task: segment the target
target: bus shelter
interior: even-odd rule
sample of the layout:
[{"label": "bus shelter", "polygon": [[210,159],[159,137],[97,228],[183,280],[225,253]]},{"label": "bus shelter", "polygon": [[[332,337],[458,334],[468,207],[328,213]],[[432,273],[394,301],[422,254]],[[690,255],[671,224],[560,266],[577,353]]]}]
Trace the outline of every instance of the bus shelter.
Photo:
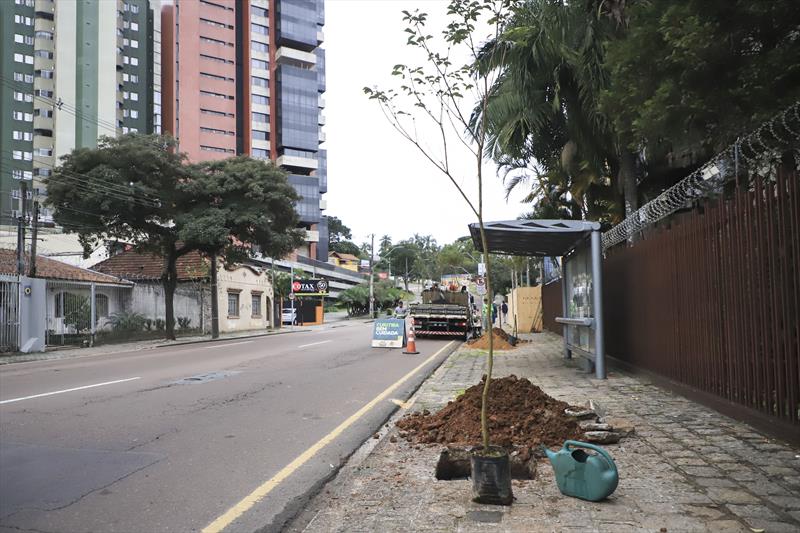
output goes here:
[{"label": "bus shelter", "polygon": [[[573,353],[585,356],[594,363],[596,378],[606,379],[602,302],[602,252],[600,224],[596,222],[569,220],[511,220],[484,223],[489,253],[521,256],[560,257],[562,264],[562,316],[555,319],[563,328],[565,358],[571,358]],[[479,224],[473,223],[468,226],[476,249],[483,250]]]}]

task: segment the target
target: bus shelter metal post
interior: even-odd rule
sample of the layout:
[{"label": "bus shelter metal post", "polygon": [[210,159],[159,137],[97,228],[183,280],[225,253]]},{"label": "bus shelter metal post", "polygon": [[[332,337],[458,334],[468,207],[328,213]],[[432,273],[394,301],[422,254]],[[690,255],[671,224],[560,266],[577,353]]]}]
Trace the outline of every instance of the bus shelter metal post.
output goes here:
[{"label": "bus shelter metal post", "polygon": [[595,337],[595,363],[596,377],[599,379],[606,379],[604,339],[604,328],[602,298],[602,253],[601,236],[599,231],[592,231],[591,236],[592,273],[593,295],[593,306]]},{"label": "bus shelter metal post", "polygon": [[[562,301],[562,313],[564,317],[570,317],[568,307],[567,282],[567,262],[566,257],[561,257],[561,263]],[[571,359],[571,352],[569,348],[569,325],[564,323],[563,327],[564,355],[564,359]]]}]

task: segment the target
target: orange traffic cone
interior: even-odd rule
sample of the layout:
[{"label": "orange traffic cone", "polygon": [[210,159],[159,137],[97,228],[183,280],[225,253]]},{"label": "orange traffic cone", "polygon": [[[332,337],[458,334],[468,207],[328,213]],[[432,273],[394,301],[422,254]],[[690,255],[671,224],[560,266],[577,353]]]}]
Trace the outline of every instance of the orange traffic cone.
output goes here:
[{"label": "orange traffic cone", "polygon": [[406,320],[407,337],[407,341],[406,350],[401,353],[405,354],[419,354],[416,348],[413,321],[409,316]]}]

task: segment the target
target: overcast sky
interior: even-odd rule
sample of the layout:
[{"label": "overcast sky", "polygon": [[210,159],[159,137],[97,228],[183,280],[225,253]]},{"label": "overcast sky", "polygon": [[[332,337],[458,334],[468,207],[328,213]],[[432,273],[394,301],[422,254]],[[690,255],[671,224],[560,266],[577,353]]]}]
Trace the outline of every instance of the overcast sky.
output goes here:
[{"label": "overcast sky", "polygon": [[[324,95],[328,160],[327,214],[338,217],[353,230],[355,243],[366,242],[370,233],[391,235],[395,242],[416,233],[433,235],[441,245],[468,233],[467,224],[476,220],[452,184],[406,140],[393,130],[374,101],[369,101],[362,91],[363,86],[390,87],[393,80],[390,74],[393,65],[400,63],[418,64],[416,52],[405,44],[401,10],[418,8],[431,14],[429,28],[433,34],[444,28],[447,1],[441,0],[325,0],[326,18],[325,35],[327,91]],[[506,204],[502,179],[497,177],[494,166],[490,164],[485,169],[485,220],[513,219],[529,208],[518,201],[527,192],[521,187]],[[465,151],[458,154],[462,179],[472,198],[477,198],[474,160]],[[424,135],[432,145],[437,138],[430,129]]]}]

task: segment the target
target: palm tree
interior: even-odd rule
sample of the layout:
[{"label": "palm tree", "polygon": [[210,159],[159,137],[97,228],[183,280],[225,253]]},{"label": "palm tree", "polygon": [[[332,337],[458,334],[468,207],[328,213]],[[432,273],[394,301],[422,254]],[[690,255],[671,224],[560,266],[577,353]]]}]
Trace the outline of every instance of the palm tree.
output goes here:
[{"label": "palm tree", "polygon": [[[598,97],[609,81],[603,61],[603,42],[615,29],[614,24],[601,11],[584,8],[582,3],[553,0],[529,0],[519,8],[499,38],[489,41],[483,48],[478,60],[480,69],[500,69],[501,73],[493,87],[486,111],[489,133],[487,151],[505,173],[507,193],[522,183],[534,181],[531,199],[541,201],[547,188],[563,189],[568,194],[565,203],[577,218],[594,217],[607,211],[610,185],[614,180],[625,195],[626,214],[636,209],[635,155],[622,148],[609,120],[599,111]],[[618,211],[610,205],[609,222],[616,222]],[[483,110],[476,109],[473,113],[476,121]]]}]

